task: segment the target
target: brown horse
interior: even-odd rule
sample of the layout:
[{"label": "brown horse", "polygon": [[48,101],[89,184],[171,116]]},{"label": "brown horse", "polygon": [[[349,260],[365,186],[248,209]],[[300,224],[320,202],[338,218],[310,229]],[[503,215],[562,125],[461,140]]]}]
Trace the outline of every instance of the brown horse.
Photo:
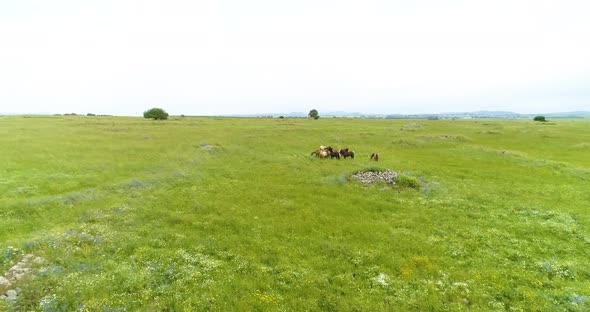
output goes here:
[{"label": "brown horse", "polygon": [[349,151],[349,149],[347,148],[340,150],[340,154],[346,159],[347,157],[351,157],[351,159],[354,159],[354,151]]},{"label": "brown horse", "polygon": [[315,156],[321,158],[325,158],[329,156],[330,154],[327,150],[323,150],[319,149],[312,152],[311,151],[311,156]]},{"label": "brown horse", "polygon": [[379,159],[379,154],[377,153],[372,153],[370,159],[373,160],[378,161]]},{"label": "brown horse", "polygon": [[329,152],[330,156],[332,159],[335,158],[340,159],[340,154],[338,149],[335,149],[331,147],[328,147],[327,150]]}]

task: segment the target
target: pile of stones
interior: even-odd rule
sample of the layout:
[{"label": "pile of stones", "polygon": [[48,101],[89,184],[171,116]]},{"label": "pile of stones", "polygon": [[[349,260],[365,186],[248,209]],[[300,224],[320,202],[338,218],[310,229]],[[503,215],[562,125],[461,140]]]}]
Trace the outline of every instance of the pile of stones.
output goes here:
[{"label": "pile of stones", "polygon": [[389,184],[395,184],[395,181],[398,175],[398,173],[388,170],[380,172],[374,172],[370,171],[362,172],[357,173],[351,176],[351,178],[357,180],[362,183],[366,185],[376,183],[380,181],[383,181]]},{"label": "pile of stones", "polygon": [[29,277],[33,272],[33,266],[39,265],[44,263],[46,260],[40,257],[36,257],[32,254],[27,254],[24,258],[7,271],[4,276],[0,275],[0,300],[16,300],[19,292],[20,292],[20,288],[13,288],[14,284],[23,280]]}]

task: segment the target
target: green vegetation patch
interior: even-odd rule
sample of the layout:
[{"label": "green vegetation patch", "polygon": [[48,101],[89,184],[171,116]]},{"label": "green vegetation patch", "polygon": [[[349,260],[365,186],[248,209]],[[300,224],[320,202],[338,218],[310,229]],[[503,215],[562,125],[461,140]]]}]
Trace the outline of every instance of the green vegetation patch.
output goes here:
[{"label": "green vegetation patch", "polygon": [[415,177],[409,175],[403,174],[399,174],[396,179],[395,181],[398,186],[403,187],[411,188],[415,189],[419,189],[421,184],[419,180]]}]

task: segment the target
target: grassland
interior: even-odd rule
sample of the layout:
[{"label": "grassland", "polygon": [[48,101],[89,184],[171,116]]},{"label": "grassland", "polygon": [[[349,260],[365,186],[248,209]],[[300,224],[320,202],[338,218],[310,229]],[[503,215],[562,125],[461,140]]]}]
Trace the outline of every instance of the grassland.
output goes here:
[{"label": "grassland", "polygon": [[[586,120],[561,120],[547,123],[519,120],[410,121],[406,120],[179,118],[158,122],[137,118],[0,116],[0,276],[29,253],[46,260],[16,286],[22,289],[16,301],[0,300],[0,311],[85,311],[304,310],[343,311],[440,310],[581,311],[590,309],[590,122]],[[351,173],[376,165],[415,177],[423,183],[420,189],[384,185],[366,186],[346,179]],[[355,160],[319,160],[308,155],[321,144],[356,150]],[[381,153],[378,165],[368,159],[372,151]]]}]

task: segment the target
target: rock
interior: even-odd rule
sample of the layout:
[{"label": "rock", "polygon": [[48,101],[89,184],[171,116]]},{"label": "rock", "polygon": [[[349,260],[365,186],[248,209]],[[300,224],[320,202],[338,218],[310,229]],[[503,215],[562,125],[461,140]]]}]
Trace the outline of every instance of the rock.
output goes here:
[{"label": "rock", "polygon": [[22,272],[24,263],[20,262],[18,263],[8,270],[8,273],[11,274],[18,273]]},{"label": "rock", "polygon": [[11,282],[3,276],[0,276],[0,294],[4,294],[10,287],[11,286]]},{"label": "rock", "polygon": [[13,289],[6,291],[6,299],[9,300],[16,300],[17,298],[17,294],[16,290],[11,290]]},{"label": "rock", "polygon": [[23,268],[20,266],[21,264],[20,262],[7,271],[6,276],[9,280],[13,280],[17,278],[17,276],[22,275],[24,272]]},{"label": "rock", "polygon": [[[28,276],[33,272],[31,267],[35,264],[40,264],[45,262],[46,260],[40,257],[36,257],[32,254],[27,254],[24,258],[6,272],[6,277],[9,281],[20,280]],[[0,289],[1,291],[1,285]],[[0,283],[1,284],[1,280]]]},{"label": "rock", "polygon": [[355,179],[364,184],[369,184],[376,183],[380,181],[383,181],[389,184],[395,184],[395,180],[398,174],[395,172],[389,170],[378,172],[366,171],[368,172],[360,172],[351,176]]},{"label": "rock", "polygon": [[4,295],[0,295],[0,300],[5,300],[6,298],[6,296]]}]

